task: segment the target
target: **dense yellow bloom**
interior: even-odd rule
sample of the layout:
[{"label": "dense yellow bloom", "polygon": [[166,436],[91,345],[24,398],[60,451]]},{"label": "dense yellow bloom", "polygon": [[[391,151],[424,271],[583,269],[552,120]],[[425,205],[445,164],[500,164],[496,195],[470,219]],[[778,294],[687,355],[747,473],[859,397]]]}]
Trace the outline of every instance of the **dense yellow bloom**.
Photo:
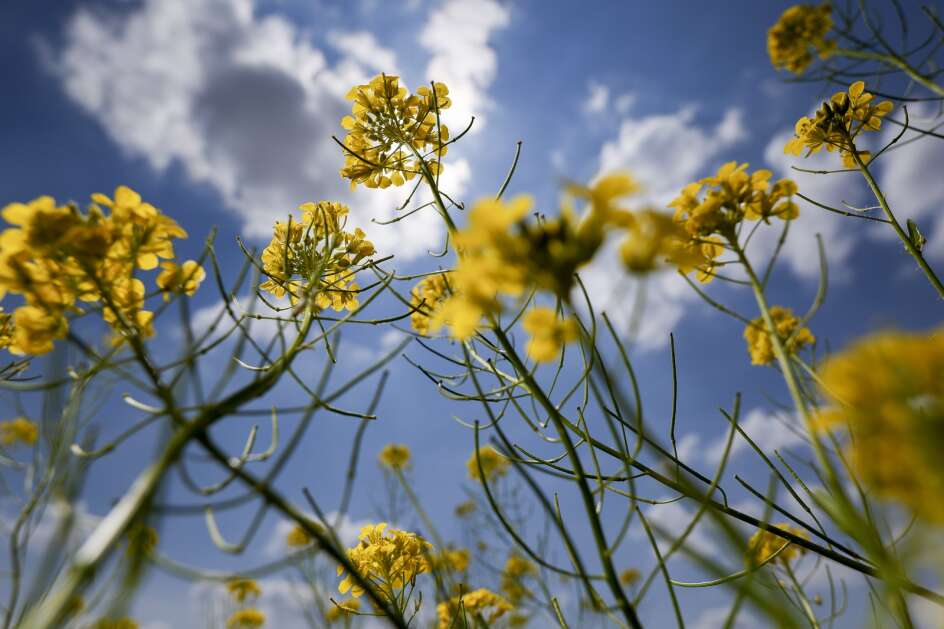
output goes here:
[{"label": "dense yellow bloom", "polygon": [[254,598],[261,595],[261,589],[256,581],[252,579],[238,578],[229,580],[226,584],[227,590],[232,598],[239,603],[243,603],[249,598]]},{"label": "dense yellow bloom", "polygon": [[482,476],[479,471],[478,463],[480,461],[485,480],[490,481],[498,477],[506,475],[510,466],[510,461],[491,446],[485,446],[478,449],[479,458],[477,459],[474,451],[467,462],[467,467],[469,478],[476,480],[482,480]]},{"label": "dense yellow bloom", "polygon": [[415,310],[411,316],[411,325],[416,332],[423,335],[429,334],[431,319],[449,295],[450,289],[446,274],[440,273],[424,277],[411,291],[411,305]]},{"label": "dense yellow bloom", "polygon": [[468,568],[470,560],[470,553],[468,549],[463,549],[447,548],[433,558],[434,566],[436,570],[442,570],[454,572],[465,572]]},{"label": "dense yellow bloom", "polygon": [[235,611],[227,621],[227,629],[251,629],[263,626],[266,619],[265,615],[261,610],[254,608],[246,608]]},{"label": "dense yellow bloom", "polygon": [[415,94],[409,94],[407,89],[399,84],[399,77],[380,74],[367,83],[353,87],[346,96],[353,102],[352,114],[341,119],[341,126],[349,132],[344,139],[345,161],[340,174],[351,181],[352,190],[359,183],[371,188],[384,188],[394,185],[401,185],[422,172],[424,162],[432,175],[441,173],[441,159],[446,153],[450,130],[439,122],[438,112],[451,106],[447,87],[441,83],[433,83],[432,88],[423,86],[417,89]]},{"label": "dense yellow bloom", "polygon": [[0,349],[6,349],[10,347],[13,342],[14,330],[13,313],[6,312],[2,306],[0,306]]},{"label": "dense yellow bloom", "polygon": [[339,602],[337,605],[333,604],[328,608],[325,614],[325,618],[327,622],[332,623],[337,622],[353,615],[360,610],[360,600],[352,598]]},{"label": "dense yellow bloom", "polygon": [[[362,578],[375,584],[382,596],[388,597],[412,583],[418,575],[429,571],[428,555],[432,552],[432,545],[416,534],[387,527],[386,523],[364,526],[360,531],[358,544],[347,551],[348,558]],[[364,590],[355,580],[351,574],[347,574],[338,587],[339,593],[346,594],[349,590],[355,599],[363,594]],[[339,576],[345,572],[343,566],[338,566],[337,572]]]},{"label": "dense yellow bloom", "polygon": [[18,417],[12,420],[0,422],[0,443],[4,446],[11,446],[21,443],[25,445],[31,445],[35,444],[38,438],[38,426],[33,422],[23,417]]},{"label": "dense yellow bloom", "polygon": [[193,296],[206,276],[204,269],[195,261],[187,260],[181,265],[171,261],[161,263],[162,270],[155,280],[157,285],[164,293],[164,299],[169,301],[170,293],[181,293],[189,296]]},{"label": "dense yellow bloom", "polygon": [[137,622],[132,619],[127,617],[115,619],[103,618],[98,620],[92,627],[92,629],[138,629],[139,626]]},{"label": "dense yellow bloom", "polygon": [[818,6],[804,4],[792,6],[785,11],[774,26],[769,29],[767,36],[767,47],[771,61],[775,68],[783,68],[796,74],[802,74],[813,61],[813,51],[822,59],[827,58],[836,48],[835,41],[825,39],[833,25],[831,15],[831,7],[827,2]]},{"label": "dense yellow bloom", "polygon": [[[785,549],[777,555],[775,561],[786,565],[807,551],[803,548],[792,544],[788,541],[776,535],[765,530],[757,530],[748,541],[747,560],[750,565],[758,565],[766,560],[781,548],[787,545]],[[803,530],[784,523],[774,525],[804,539],[809,539],[807,532]]]},{"label": "dense yellow bloom", "polygon": [[409,448],[403,444],[395,444],[391,443],[386,445],[381,451],[378,457],[379,462],[381,466],[393,470],[409,468],[411,455]]},{"label": "dense yellow bloom", "polygon": [[866,92],[864,82],[859,81],[852,84],[846,92],[839,92],[835,94],[818,109],[813,118],[801,117],[795,125],[794,138],[787,142],[784,148],[785,153],[800,156],[806,148],[806,156],[817,152],[825,147],[828,152],[838,151],[845,167],[852,168],[857,165],[853,154],[857,155],[866,164],[872,157],[868,151],[859,150],[855,145],[856,138],[863,132],[880,130],[882,120],[893,108],[893,104],[889,101],[873,104],[873,94]]},{"label": "dense yellow bloom", "polygon": [[288,294],[293,304],[312,294],[314,307],[320,309],[355,310],[360,306],[357,298],[360,288],[354,279],[356,266],[375,253],[375,248],[361,229],[345,230],[349,208],[337,202],[322,201],[300,205],[301,219],[290,216],[288,222],[278,221],[274,224],[273,237],[261,255],[263,269],[269,278],[258,287],[278,297]]},{"label": "dense yellow bloom", "polygon": [[501,581],[501,591],[512,604],[517,605],[527,596],[531,594],[530,590],[524,585],[524,579],[537,575],[537,569],[534,563],[513,552],[508,556],[502,572]]},{"label": "dense yellow bloom", "polygon": [[687,185],[668,206],[675,209],[674,220],[690,235],[677,254],[675,261],[684,273],[696,268],[699,272],[698,280],[706,282],[713,278],[714,261],[724,252],[723,241],[735,239],[737,225],[745,220],[752,221],[761,220],[768,222],[772,217],[790,221],[798,216],[798,206],[791,200],[797,189],[795,183],[787,179],[780,180],[771,185],[769,180],[772,174],[768,169],[747,173],[748,164],[731,161],[723,165],[715,175]]},{"label": "dense yellow bloom", "polygon": [[[305,528],[296,523],[286,536],[286,544],[292,548],[303,548],[309,546],[314,543],[315,539]],[[310,522],[310,525],[319,531],[323,531],[322,524],[315,522]]]},{"label": "dense yellow bloom", "polygon": [[[800,349],[815,342],[815,337],[808,328],[804,327],[796,331],[800,321],[789,307],[773,306],[768,310],[785,351],[789,354],[793,354]],[[746,326],[743,334],[747,344],[747,348],[753,365],[764,365],[772,363],[776,358],[771,339],[767,331],[766,325],[762,317],[758,317]]]},{"label": "dense yellow bloom", "polygon": [[55,310],[47,310],[38,306],[25,305],[17,308],[13,314],[13,336],[12,343],[8,348],[10,353],[20,355],[26,354],[41,355],[49,352],[53,349],[54,341],[64,338],[68,331],[68,322],[63,314]]},{"label": "dense yellow bloom", "polygon": [[627,568],[620,573],[619,580],[622,585],[626,587],[630,586],[637,582],[641,576],[641,574],[639,570],[635,568]]},{"label": "dense yellow bloom", "polygon": [[464,594],[460,597],[454,597],[447,602],[440,603],[437,607],[437,613],[439,620],[438,629],[447,629],[451,627],[472,626],[479,624],[465,619],[474,618],[491,625],[507,612],[512,610],[513,606],[501,596],[483,588]]},{"label": "dense yellow bloom", "polygon": [[693,267],[703,261],[703,256],[698,255],[698,250],[688,246],[689,236],[670,215],[652,210],[643,210],[633,214],[626,228],[626,236],[620,247],[620,256],[628,271],[635,273],[645,273],[655,270],[663,261],[680,268]]},{"label": "dense yellow bloom", "polygon": [[572,318],[568,317],[558,320],[555,309],[544,307],[534,307],[524,316],[522,324],[524,329],[530,336],[526,349],[527,354],[537,362],[547,362],[557,359],[563,345],[575,341],[579,336],[579,328],[577,322]]},{"label": "dense yellow bloom", "polygon": [[875,334],[859,341],[829,359],[820,370],[821,390],[829,406],[821,413],[820,421],[824,427],[846,427],[850,434],[847,450],[847,457],[860,480],[878,495],[898,501],[926,520],[939,524],[944,523],[944,474],[940,462],[944,446],[944,329],[939,328],[929,334],[889,331]]}]

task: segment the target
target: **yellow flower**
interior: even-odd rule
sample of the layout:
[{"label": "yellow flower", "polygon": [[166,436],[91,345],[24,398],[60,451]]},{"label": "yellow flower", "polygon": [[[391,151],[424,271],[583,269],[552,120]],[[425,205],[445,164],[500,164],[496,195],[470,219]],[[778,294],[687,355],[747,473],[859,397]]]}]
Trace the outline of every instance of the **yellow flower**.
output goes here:
[{"label": "yellow flower", "polygon": [[193,296],[205,277],[205,270],[195,261],[189,260],[180,265],[171,261],[161,263],[162,270],[155,280],[157,285],[164,293],[164,299],[169,300],[171,292],[184,294],[189,296]]},{"label": "yellow flower", "polygon": [[627,568],[620,573],[619,578],[620,583],[625,587],[631,586],[638,581],[641,576],[641,574],[639,570],[635,568]]},{"label": "yellow flower", "polygon": [[352,190],[359,183],[371,188],[384,188],[394,185],[400,185],[421,173],[424,163],[433,175],[441,173],[441,159],[446,153],[450,130],[439,122],[438,112],[451,106],[447,87],[441,83],[434,83],[432,87],[419,87],[413,95],[399,84],[399,77],[380,74],[366,84],[354,86],[347,95],[347,99],[352,101],[352,114],[341,119],[341,126],[349,132],[344,139],[345,161],[340,174],[351,181]]},{"label": "yellow flower", "polygon": [[13,341],[9,348],[10,353],[20,355],[28,354],[33,355],[41,355],[52,351],[55,340],[64,338],[68,331],[68,324],[66,318],[59,312],[51,312],[35,306],[25,305],[16,309],[13,314]]},{"label": "yellow flower", "polygon": [[0,443],[4,446],[11,446],[21,443],[25,445],[34,445],[37,441],[39,432],[38,427],[35,423],[23,417],[18,417],[12,420],[0,422]]},{"label": "yellow flower", "polygon": [[[807,551],[803,548],[792,544],[783,538],[764,530],[757,530],[748,541],[747,558],[748,563],[755,566],[765,561],[786,544],[786,548],[777,555],[775,561],[786,565]],[[781,529],[808,540],[809,536],[806,531],[784,523],[774,525]]]},{"label": "yellow flower", "polygon": [[825,39],[832,27],[831,6],[827,3],[818,6],[808,5],[794,5],[785,11],[774,26],[769,29],[767,37],[767,47],[771,61],[775,68],[783,68],[796,74],[802,74],[813,60],[811,49],[822,59],[827,58],[836,48],[835,41]]},{"label": "yellow flower", "polygon": [[146,338],[154,335],[152,323],[153,313],[143,309],[145,293],[144,283],[138,278],[118,278],[112,284],[108,296],[114,307],[108,305],[103,310],[103,319],[112,325],[113,329],[121,335],[136,334]]},{"label": "yellow flower", "polygon": [[575,341],[579,336],[579,328],[577,323],[573,318],[567,317],[558,321],[556,310],[545,307],[533,307],[525,316],[522,323],[524,329],[531,337],[526,346],[526,353],[537,362],[546,362],[556,360],[564,344]]},{"label": "yellow flower", "polygon": [[337,622],[353,615],[360,610],[360,600],[352,598],[335,604],[332,603],[325,613],[325,618],[328,623],[332,623]]},{"label": "yellow flower", "polygon": [[533,562],[513,552],[507,558],[501,577],[501,590],[505,596],[512,604],[517,605],[527,596],[531,595],[530,591],[524,584],[524,578],[537,575],[537,569]]},{"label": "yellow flower", "polygon": [[[781,342],[785,344],[784,350],[791,355],[803,347],[815,343],[815,338],[808,328],[804,327],[795,333],[800,322],[789,307],[773,306],[768,310]],[[767,331],[766,325],[762,317],[758,317],[745,327],[744,334],[749,354],[753,365],[764,365],[772,363],[775,359],[773,344]]]},{"label": "yellow flower", "polygon": [[[315,539],[307,530],[297,523],[289,532],[286,536],[286,545],[292,548],[303,548],[309,546],[314,543]],[[317,530],[323,530],[323,528],[318,522],[311,522],[311,525]]]},{"label": "yellow flower", "polygon": [[651,210],[645,210],[633,214],[627,226],[627,235],[620,247],[620,255],[624,264],[629,271],[635,273],[645,273],[655,270],[663,261],[678,267],[692,267],[704,262],[704,256],[699,254],[697,250],[690,247],[687,233],[669,215]]},{"label": "yellow flower", "polygon": [[476,505],[474,501],[469,500],[461,503],[456,506],[454,512],[457,517],[466,517],[472,514],[476,509]]},{"label": "yellow flower", "polygon": [[[483,588],[453,598],[446,602],[440,603],[437,607],[437,613],[439,620],[438,629],[462,626],[474,626],[483,622],[490,625],[496,621],[503,615],[515,608],[507,600],[495,593]],[[466,620],[469,618],[476,619],[480,622]]]},{"label": "yellow flower", "polygon": [[468,568],[470,560],[470,553],[468,549],[463,549],[447,548],[432,558],[434,567],[438,571],[465,572]]},{"label": "yellow flower", "polygon": [[446,274],[441,273],[424,277],[411,291],[411,305],[415,310],[411,316],[411,325],[416,332],[423,335],[429,335],[431,318],[436,312],[449,295],[449,286]]},{"label": "yellow flower", "polygon": [[881,332],[857,341],[843,351],[832,356],[820,369],[821,390],[828,405],[818,418],[823,427],[846,427],[850,435],[845,453],[858,477],[876,494],[899,502],[927,521],[944,524],[944,472],[939,464],[944,445],[944,329],[939,328],[931,333]]},{"label": "yellow flower", "polygon": [[10,347],[13,342],[14,330],[13,313],[6,312],[2,306],[0,306],[0,349],[5,349]]},{"label": "yellow flower", "polygon": [[122,237],[116,241],[115,251],[109,255],[128,256],[139,269],[148,270],[156,268],[160,258],[169,259],[174,257],[172,240],[176,238],[186,238],[187,234],[175,221],[150,204],[143,201],[138,193],[123,185],[115,189],[114,200],[101,193],[92,194],[92,199],[96,204],[110,208],[112,221]]},{"label": "yellow flower", "polygon": [[255,580],[242,578],[234,578],[226,582],[226,588],[230,595],[236,602],[241,603],[245,602],[249,598],[254,598],[261,595],[261,589]]},{"label": "yellow flower", "polygon": [[510,461],[491,446],[485,446],[478,449],[478,461],[475,452],[471,455],[467,462],[467,467],[469,478],[476,480],[482,480],[482,474],[480,474],[478,464],[480,461],[485,480],[489,481],[506,475],[510,466]]},{"label": "yellow flower", "polygon": [[[387,527],[386,522],[373,525],[367,525],[361,529],[358,545],[347,550],[348,558],[361,577],[375,584],[381,594],[394,604],[401,598],[397,592],[414,583],[417,576],[430,570],[427,557],[432,551],[432,546],[421,537],[413,533]],[[355,580],[351,574],[347,574],[338,587],[340,594],[346,594],[349,590],[355,599],[363,594],[364,590]],[[343,566],[338,566],[337,572],[339,576],[345,572]]]},{"label": "yellow flower", "polygon": [[255,608],[246,608],[235,611],[227,621],[227,629],[250,629],[260,627],[265,624],[266,617],[262,611]]},{"label": "yellow flower", "polygon": [[394,470],[401,470],[409,467],[411,455],[409,448],[405,445],[401,444],[391,444],[386,445],[381,451],[378,457],[379,462],[381,466]]},{"label": "yellow flower", "polygon": [[139,626],[137,622],[132,619],[124,616],[123,618],[113,619],[104,618],[100,619],[93,625],[93,629],[138,629]]}]

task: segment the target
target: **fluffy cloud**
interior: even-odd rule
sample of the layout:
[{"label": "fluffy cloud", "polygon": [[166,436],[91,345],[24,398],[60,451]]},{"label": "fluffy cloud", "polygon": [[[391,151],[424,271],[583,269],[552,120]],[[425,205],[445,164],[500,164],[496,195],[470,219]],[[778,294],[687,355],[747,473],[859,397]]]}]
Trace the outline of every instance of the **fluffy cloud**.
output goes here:
[{"label": "fluffy cloud", "polygon": [[[782,418],[759,408],[755,408],[748,412],[746,417],[738,424],[765,453],[771,453],[775,450],[780,450],[803,443],[804,439],[800,433],[801,428],[797,426],[792,427]],[[713,465],[719,463],[723,455],[727,439],[727,430],[724,435],[710,445],[704,453],[705,461]],[[734,438],[729,455],[729,461],[738,453],[749,447],[749,443],[738,433]]]},{"label": "fluffy cloud", "polygon": [[[694,515],[694,510],[689,508],[690,501],[682,502],[677,501],[663,504],[655,504],[645,510],[645,517],[654,531],[661,554],[665,553],[675,542],[674,536],[684,530]],[[707,516],[703,516],[685,540],[683,548],[708,558],[719,559],[722,550],[719,544],[722,536]],[[630,536],[641,540],[645,539],[645,530],[640,526],[632,529]],[[673,557],[686,558],[684,550],[679,550]]]},{"label": "fluffy cloud", "polygon": [[591,81],[588,86],[588,93],[585,101],[583,105],[583,112],[589,115],[598,114],[605,112],[608,106],[610,97],[610,91],[608,86],[595,81]]},{"label": "fluffy cloud", "polygon": [[[405,191],[350,190],[337,174],[343,155],[329,137],[342,131],[337,123],[350,107],[344,97],[351,85],[367,80],[380,63],[395,63],[395,56],[367,33],[332,33],[327,40],[342,53],[333,65],[304,32],[279,15],[256,16],[252,0],[201,0],[187,3],[146,0],[139,7],[116,14],[82,8],[68,21],[64,46],[52,61],[67,95],[98,120],[112,140],[128,155],[142,158],[160,172],[175,162],[181,164],[192,180],[211,185],[243,219],[248,236],[268,236],[272,222],[305,201],[332,197],[350,204],[354,223],[367,228],[380,252],[393,252],[405,257],[419,255],[436,246],[438,219],[433,212],[420,212],[409,221],[385,227],[368,225],[371,217],[390,218]],[[465,82],[460,91],[473,88],[480,101],[467,103],[471,108],[480,105],[482,91],[495,71],[495,54],[476,63],[484,67],[454,73]],[[461,194],[468,176],[468,164],[453,162],[443,172],[450,193]],[[440,46],[446,61],[457,54],[450,44]]]},{"label": "fluffy cloud", "polygon": [[[663,207],[689,182],[705,176],[715,165],[722,153],[747,137],[741,111],[733,108],[726,111],[719,122],[707,129],[695,122],[696,108],[685,107],[675,113],[624,118],[616,139],[603,145],[600,154],[600,173],[616,170],[629,170],[645,187],[641,202]],[[648,349],[664,346],[668,339],[668,334],[680,320],[687,305],[698,297],[675,272],[663,272],[637,282],[628,279],[618,262],[615,243],[611,243],[582,274],[591,295],[596,297],[598,305],[609,312],[624,330],[632,325],[629,305],[636,299],[644,299],[645,313],[639,320],[635,335],[641,348]]]}]

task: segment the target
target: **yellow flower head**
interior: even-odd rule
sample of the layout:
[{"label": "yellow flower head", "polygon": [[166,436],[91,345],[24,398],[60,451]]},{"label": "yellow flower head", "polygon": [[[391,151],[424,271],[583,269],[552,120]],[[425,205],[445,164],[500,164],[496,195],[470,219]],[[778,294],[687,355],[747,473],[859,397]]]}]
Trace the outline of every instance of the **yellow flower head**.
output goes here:
[{"label": "yellow flower head", "polygon": [[512,604],[517,605],[525,598],[532,593],[524,584],[524,579],[537,575],[537,568],[534,563],[512,551],[508,556],[502,572],[500,590]]},{"label": "yellow flower head", "polygon": [[395,444],[391,443],[386,445],[381,451],[378,457],[379,462],[381,466],[393,470],[402,470],[408,468],[410,465],[411,454],[409,448],[403,444]]},{"label": "yellow flower head", "polygon": [[128,617],[114,619],[108,618],[99,619],[92,627],[92,629],[138,629],[139,625],[136,621]]},{"label": "yellow flower head", "polygon": [[10,353],[18,355],[43,355],[53,350],[54,341],[64,338],[68,331],[68,322],[63,314],[54,310],[50,311],[40,307],[25,305],[17,308],[13,314],[13,336],[12,343],[8,348]]},{"label": "yellow flower head", "polygon": [[434,175],[441,172],[441,158],[446,154],[450,130],[439,121],[439,112],[451,106],[447,87],[441,83],[433,83],[432,87],[420,87],[411,95],[399,82],[399,77],[381,74],[373,78],[369,83],[353,87],[346,97],[352,102],[352,114],[341,119],[341,126],[349,132],[343,142],[345,149],[345,162],[340,174],[351,181],[352,190],[359,184],[372,188],[386,188],[392,185],[399,186],[421,173],[424,166]]},{"label": "yellow flower head", "polygon": [[[780,549],[785,547],[777,556],[775,561],[786,565],[806,552],[804,548],[793,545],[788,541],[766,530],[757,530],[748,541],[747,558],[748,563],[755,566],[765,561]],[[809,536],[806,531],[784,523],[780,523],[775,526],[808,540]]]},{"label": "yellow flower head", "polygon": [[632,215],[632,220],[628,222],[626,231],[627,235],[620,247],[620,256],[627,269],[633,273],[646,273],[657,269],[662,261],[677,267],[689,268],[704,262],[704,256],[699,254],[698,250],[689,246],[689,237],[685,231],[670,215],[652,210],[643,210]]},{"label": "yellow flower head", "polygon": [[491,446],[485,446],[478,449],[478,461],[474,451],[467,462],[467,467],[469,478],[476,480],[482,480],[482,475],[479,470],[479,461],[486,481],[491,481],[498,477],[501,477],[506,475],[510,466],[510,461]]},{"label": "yellow flower head", "polygon": [[641,576],[641,574],[639,570],[635,568],[627,568],[620,573],[619,578],[620,583],[625,587],[631,586],[638,581]]},{"label": "yellow flower head", "polygon": [[[814,344],[815,338],[808,328],[803,327],[798,330],[799,318],[795,316],[790,308],[774,306],[769,309],[771,318],[786,352],[791,355],[803,347]],[[773,344],[767,331],[766,325],[762,317],[758,317],[745,327],[744,334],[749,354],[753,365],[762,365],[771,364],[775,359]]]},{"label": "yellow flower head", "polygon": [[262,594],[261,589],[256,581],[252,579],[238,578],[227,581],[226,586],[227,590],[232,598],[238,603],[242,603],[251,598],[255,598]]},{"label": "yellow flower head", "polygon": [[[483,621],[488,627],[506,613],[515,608],[509,602],[499,595],[486,589],[479,589],[453,598],[446,602],[441,603],[437,606],[438,624],[439,629],[446,629],[459,626],[475,626]],[[479,623],[467,620],[468,618],[477,619]]]},{"label": "yellow flower head", "polygon": [[944,448],[944,329],[940,328],[930,333],[883,332],[864,338],[829,359],[820,370],[821,390],[828,405],[819,418],[823,427],[846,427],[851,435],[845,452],[859,479],[878,495],[898,501],[923,519],[938,524],[944,523],[944,503],[939,499],[944,493],[944,473],[940,465],[940,456]]},{"label": "yellow flower head", "polygon": [[[388,596],[401,590],[413,583],[418,575],[429,571],[428,555],[432,552],[432,545],[416,534],[387,527],[386,523],[364,526],[360,531],[358,544],[347,551],[348,558],[361,577],[376,584],[382,596]],[[338,587],[340,593],[345,594],[350,591],[352,596],[356,598],[364,594],[364,589],[358,584],[351,574],[347,574]],[[343,566],[338,566],[337,572],[339,576],[345,572]]]},{"label": "yellow flower head", "polygon": [[[304,548],[313,544],[315,540],[313,536],[304,528],[296,523],[286,536],[286,545],[292,548]],[[316,522],[309,523],[317,530],[323,530],[322,525]]]},{"label": "yellow flower head", "polygon": [[468,568],[470,560],[470,553],[468,549],[463,549],[447,548],[433,558],[434,568],[439,571],[461,572],[465,572]]},{"label": "yellow flower head", "polygon": [[567,317],[558,320],[556,310],[546,307],[533,307],[525,316],[522,323],[524,329],[530,336],[526,349],[527,354],[537,362],[546,362],[555,360],[565,344],[575,341],[579,336],[578,324],[573,318]]},{"label": "yellow flower head", "polygon": [[476,509],[476,505],[474,501],[469,500],[461,503],[457,505],[454,511],[455,515],[462,518],[467,517],[473,513],[474,513]]},{"label": "yellow flower head", "polygon": [[33,422],[23,417],[18,417],[12,420],[0,422],[0,443],[4,446],[12,446],[17,444],[34,445],[38,438],[38,426]]},{"label": "yellow flower head", "polygon": [[180,265],[171,261],[161,263],[162,270],[155,280],[157,285],[164,293],[164,299],[169,301],[170,293],[181,293],[189,296],[193,296],[205,277],[205,270],[195,261],[189,260]]},{"label": "yellow flower head", "polygon": [[360,600],[352,598],[332,605],[326,610],[325,618],[328,623],[335,623],[356,614],[360,609]]},{"label": "yellow flower head", "polygon": [[265,615],[261,610],[254,608],[244,608],[236,611],[231,615],[227,622],[227,629],[252,629],[260,627],[264,625],[266,619]]},{"label": "yellow flower head", "polygon": [[13,342],[14,328],[13,316],[12,313],[5,312],[3,307],[0,305],[0,349],[6,349],[10,347]]},{"label": "yellow flower head", "polygon": [[804,4],[792,6],[785,11],[774,26],[769,29],[767,37],[767,47],[771,61],[775,68],[782,68],[801,75],[812,62],[814,52],[823,60],[837,48],[835,41],[825,39],[833,25],[831,17],[831,6],[827,3],[817,6]]},{"label": "yellow flower head", "polygon": [[423,335],[428,335],[430,330],[430,321],[444,301],[449,297],[450,288],[446,274],[440,273],[424,277],[411,291],[411,305],[415,310],[411,316],[411,325],[416,332]]}]

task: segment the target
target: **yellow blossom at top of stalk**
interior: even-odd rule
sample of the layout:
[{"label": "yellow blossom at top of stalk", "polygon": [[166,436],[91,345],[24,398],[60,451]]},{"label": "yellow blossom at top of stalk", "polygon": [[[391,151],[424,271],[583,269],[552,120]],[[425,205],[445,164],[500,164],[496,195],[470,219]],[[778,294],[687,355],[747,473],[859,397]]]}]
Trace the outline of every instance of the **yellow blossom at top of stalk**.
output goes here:
[{"label": "yellow blossom at top of stalk", "polygon": [[[469,626],[477,626],[484,622],[487,627],[496,622],[500,617],[515,608],[500,595],[483,588],[475,590],[441,603],[437,606],[438,624],[439,629],[448,629],[452,627]],[[476,619],[469,622],[464,618]]]},{"label": "yellow blossom at top of stalk", "polygon": [[445,272],[423,277],[411,291],[411,306],[414,310],[411,316],[411,326],[418,334],[429,335],[431,318],[435,316],[439,308],[449,296],[450,292],[449,283]]},{"label": "yellow blossom at top of stalk", "polygon": [[[771,306],[769,313],[781,342],[787,354],[793,354],[804,346],[812,345],[815,341],[815,337],[808,328],[802,327],[797,331],[800,321],[790,308],[779,306]],[[762,317],[753,319],[745,328],[743,335],[747,343],[747,348],[753,365],[764,365],[773,363],[776,357],[771,339],[768,333],[766,325]]]},{"label": "yellow blossom at top of stalk", "polygon": [[[388,527],[385,522],[374,525],[367,525],[361,529],[358,544],[347,551],[348,558],[362,578],[374,584],[380,594],[393,604],[397,604],[400,598],[399,591],[412,584],[418,575],[429,571],[428,555],[432,552],[432,545],[416,534]],[[349,572],[340,583],[338,589],[340,593],[345,594],[349,591],[355,599],[363,594],[364,590]],[[338,566],[337,572],[339,576],[345,572],[343,566]]]},{"label": "yellow blossom at top of stalk", "polygon": [[256,581],[252,579],[240,578],[235,578],[226,582],[226,588],[232,598],[239,603],[244,603],[247,599],[258,597],[262,593],[261,589]]},{"label": "yellow blossom at top of stalk", "polygon": [[381,466],[393,470],[401,470],[409,468],[410,465],[411,453],[408,447],[404,444],[392,444],[386,444],[378,456],[378,460]]},{"label": "yellow blossom at top of stalk", "polygon": [[161,263],[162,270],[155,279],[156,284],[164,293],[165,301],[170,299],[170,293],[178,293],[193,296],[206,276],[205,271],[195,260],[188,260],[181,264],[171,261]]},{"label": "yellow blossom at top of stalk", "polygon": [[533,307],[524,317],[522,323],[523,328],[530,336],[526,349],[527,355],[537,362],[546,362],[555,360],[565,344],[575,341],[579,336],[579,328],[576,320],[570,317],[559,319],[555,310],[547,307]]},{"label": "yellow blossom at top of stalk", "polygon": [[350,180],[352,189],[361,184],[371,188],[386,188],[392,185],[398,186],[420,174],[425,167],[433,176],[441,173],[441,160],[448,150],[449,129],[439,121],[439,112],[451,106],[447,87],[442,83],[433,83],[431,87],[421,86],[412,95],[399,82],[398,76],[380,74],[366,84],[354,86],[346,96],[352,103],[352,114],[341,119],[341,126],[349,132],[344,138],[345,160],[340,175]]},{"label": "yellow blossom at top of stalk", "polygon": [[128,617],[116,618],[118,619],[106,618],[101,618],[91,626],[94,629],[138,629],[139,625],[136,621]]},{"label": "yellow blossom at top of stalk", "polygon": [[510,461],[491,446],[485,446],[478,449],[478,460],[474,451],[467,462],[467,467],[469,478],[476,480],[482,480],[482,475],[479,470],[479,461],[486,481],[491,481],[498,477],[506,475],[510,466]]},{"label": "yellow blossom at top of stalk", "polygon": [[263,626],[266,620],[266,616],[261,610],[254,608],[244,608],[236,611],[231,615],[227,622],[227,629],[254,629]]},{"label": "yellow blossom at top of stalk", "polygon": [[328,608],[325,614],[325,620],[329,623],[334,623],[345,619],[357,613],[360,609],[360,600],[352,598],[337,603],[337,604],[332,603]]},{"label": "yellow blossom at top of stalk", "polygon": [[874,103],[874,95],[865,91],[864,81],[857,81],[850,86],[847,91],[837,92],[816,111],[813,118],[801,117],[795,125],[794,138],[788,141],[784,148],[785,153],[799,156],[806,150],[806,157],[824,148],[830,152],[839,151],[844,167],[853,168],[858,165],[854,156],[858,156],[863,163],[868,163],[871,158],[871,152],[858,149],[855,142],[859,135],[865,132],[880,131],[882,119],[893,109],[893,104],[889,101]]},{"label": "yellow blossom at top of stalk", "polygon": [[537,568],[533,562],[512,551],[508,556],[503,569],[500,584],[502,593],[512,604],[517,605],[526,597],[532,594],[524,583],[526,578],[537,575]]},{"label": "yellow blossom at top of stalk", "polygon": [[262,253],[262,266],[268,278],[259,288],[281,298],[287,294],[293,304],[313,295],[313,307],[320,309],[355,310],[359,307],[358,296],[360,288],[354,279],[357,266],[375,253],[374,245],[366,239],[366,235],[359,227],[350,232],[345,229],[349,210],[347,206],[337,202],[321,201],[299,205],[302,217],[289,216],[288,221],[277,221],[274,226],[272,239]]},{"label": "yellow blossom at top of stalk", "polygon": [[846,456],[860,481],[877,495],[897,501],[925,520],[944,525],[944,473],[940,464],[941,453],[944,449],[944,327],[928,333],[885,331],[868,336],[829,358],[819,370],[819,381],[826,406],[817,420],[825,428],[846,428],[850,436],[846,449]]},{"label": "yellow blossom at top of stalk", "polygon": [[789,7],[767,32],[767,47],[771,62],[775,68],[782,68],[796,74],[802,74],[813,61],[813,52],[823,59],[831,55],[836,48],[836,41],[826,39],[833,26],[830,3],[818,5],[802,4]]},{"label": "yellow blossom at top of stalk", "polygon": [[[775,561],[786,565],[806,552],[804,548],[791,543],[787,540],[765,530],[757,530],[748,541],[747,558],[748,563],[755,566],[762,563],[783,547],[787,546],[777,555]],[[781,529],[808,540],[809,536],[806,531],[787,524],[782,523],[774,525]]]},{"label": "yellow blossom at top of stalk", "polygon": [[664,262],[687,271],[704,261],[704,257],[699,248],[690,246],[688,233],[668,214],[652,210],[643,210],[634,213],[626,228],[626,236],[620,247],[620,257],[629,272],[640,274],[656,270]]},{"label": "yellow blossom at top of stalk", "polygon": [[36,443],[39,434],[38,427],[35,423],[23,417],[18,417],[12,420],[0,422],[0,445],[8,447],[18,444],[33,445]]},{"label": "yellow blossom at top of stalk", "polygon": [[12,345],[14,336],[14,327],[13,314],[4,310],[3,306],[0,306],[0,349],[7,349]]},{"label": "yellow blossom at top of stalk", "polygon": [[470,550],[462,548],[447,548],[433,558],[432,557],[435,570],[444,570],[454,572],[465,572],[468,568],[470,561]]}]

